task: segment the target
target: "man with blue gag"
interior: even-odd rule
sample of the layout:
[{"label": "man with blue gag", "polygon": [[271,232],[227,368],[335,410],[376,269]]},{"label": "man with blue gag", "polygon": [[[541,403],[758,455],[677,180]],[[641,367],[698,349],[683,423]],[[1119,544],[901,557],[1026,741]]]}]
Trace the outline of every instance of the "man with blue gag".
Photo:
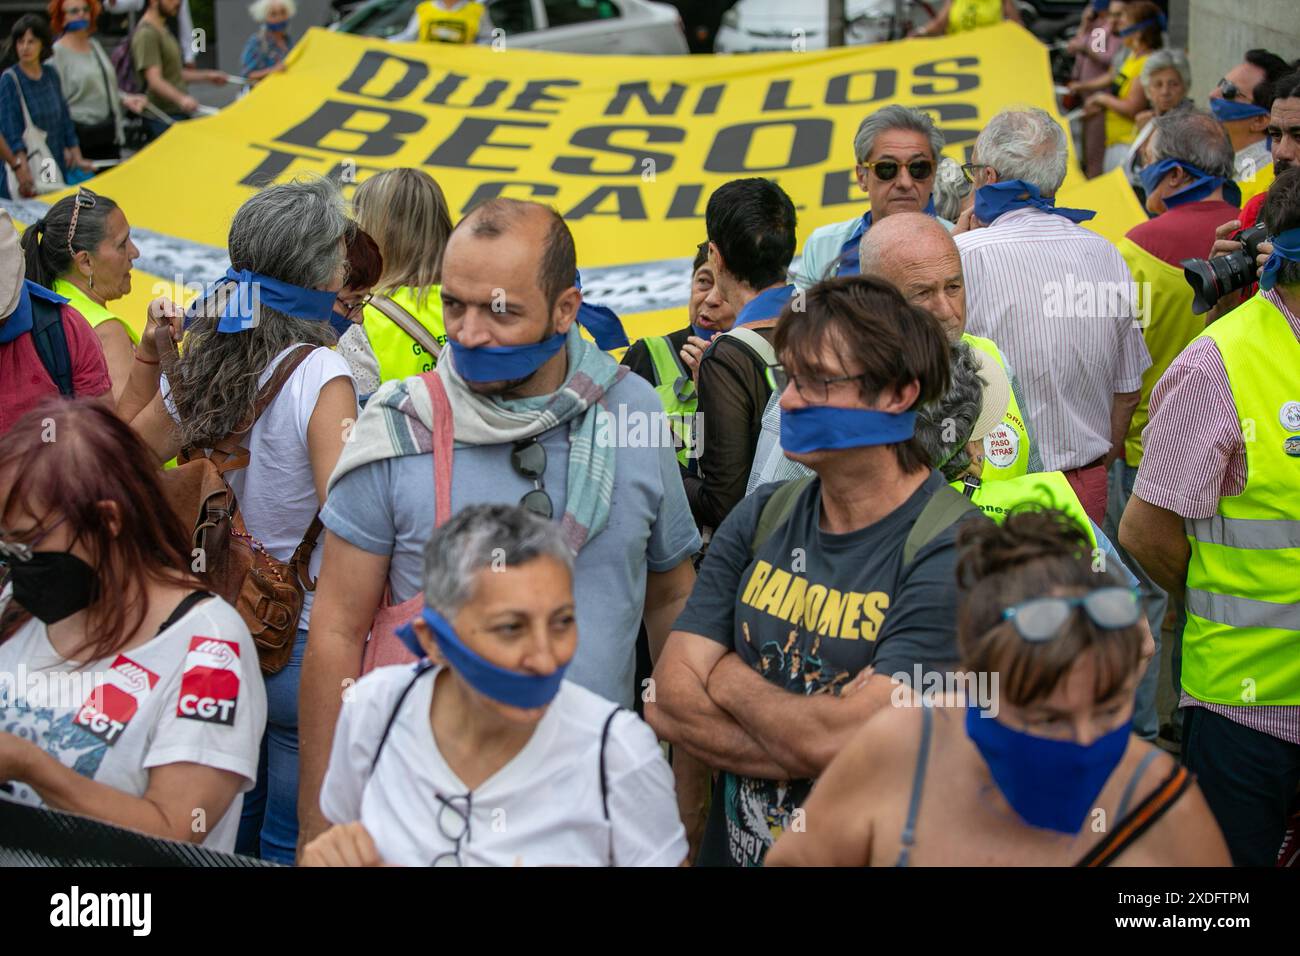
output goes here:
[{"label": "man with blue gag", "polygon": [[1290,66],[1279,56],[1262,48],[1246,51],[1243,61],[1228,71],[1209,95],[1208,103],[1210,110],[1227,131],[1235,152],[1235,178],[1252,180],[1270,164],[1269,143],[1266,134],[1270,116],[1271,84],[1290,71]]},{"label": "man with blue gag", "polygon": [[[858,250],[862,237],[876,221],[898,212],[921,212],[937,218],[932,195],[937,167],[946,140],[925,111],[901,105],[890,105],[864,118],[854,138],[856,185],[870,200],[869,209],[861,216],[815,228],[806,241],[794,282],[805,290],[821,279],[839,275],[854,275],[860,272]],[[952,223],[939,219],[951,231]]]},{"label": "man with blue gag", "polygon": [[671,436],[660,442],[663,409],[653,388],[580,335],[577,325],[581,304],[572,234],[557,212],[535,203],[498,198],[475,207],[454,229],[444,252],[441,293],[449,350],[431,373],[385,382],[367,402],[331,480],[321,518],[327,528],[315,627],[303,671],[302,807],[304,840],[323,829],[317,799],[339,706],[340,682],[357,678],[376,615],[413,602],[420,593],[422,551],[438,519],[476,504],[515,504],[557,523],[574,558],[577,621],[585,636],[566,674],[571,681],[625,707],[633,704],[636,638],[643,619],[654,655],[695,582],[691,558],[701,546],[684,495]]}]

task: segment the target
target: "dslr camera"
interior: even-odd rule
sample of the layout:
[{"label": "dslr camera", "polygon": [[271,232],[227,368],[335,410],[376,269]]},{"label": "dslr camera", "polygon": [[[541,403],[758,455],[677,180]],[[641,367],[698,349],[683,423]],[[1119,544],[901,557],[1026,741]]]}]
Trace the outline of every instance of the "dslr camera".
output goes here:
[{"label": "dslr camera", "polygon": [[1242,248],[1227,255],[1208,259],[1188,259],[1181,262],[1186,280],[1194,291],[1193,314],[1207,313],[1224,294],[1246,288],[1256,280],[1256,264],[1260,243],[1268,239],[1266,228],[1262,223],[1234,234],[1231,238],[1242,243]]}]

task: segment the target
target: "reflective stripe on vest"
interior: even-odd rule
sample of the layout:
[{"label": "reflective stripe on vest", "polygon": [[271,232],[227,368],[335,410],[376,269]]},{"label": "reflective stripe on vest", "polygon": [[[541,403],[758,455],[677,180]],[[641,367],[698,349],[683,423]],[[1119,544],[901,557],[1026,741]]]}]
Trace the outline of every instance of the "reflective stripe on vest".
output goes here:
[{"label": "reflective stripe on vest", "polygon": [[1300,343],[1282,313],[1258,294],[1201,333],[1214,341],[1224,364],[1245,442],[1247,474],[1242,494],[1220,499],[1215,517],[1184,522],[1191,549],[1186,580],[1187,625],[1183,635],[1182,686],[1192,697],[1217,704],[1300,705],[1300,508],[1300,458],[1286,453],[1300,443]]},{"label": "reflective stripe on vest", "polygon": [[[1062,511],[1084,530],[1093,549],[1098,546],[1092,523],[1077,495],[1062,472],[1041,472],[979,485],[971,499],[988,517],[1001,525],[1014,508],[1031,504]],[[957,490],[962,490],[962,481],[950,483]]]},{"label": "reflective stripe on vest", "polygon": [[[377,359],[381,384],[386,381],[416,376],[435,367],[436,360],[395,323],[369,303],[363,310],[363,324],[366,336]],[[417,307],[417,290],[410,287],[402,287],[392,291],[389,297],[419,321],[441,345],[445,345],[446,335],[442,315],[440,286],[430,286],[422,308]]]},{"label": "reflective stripe on vest", "polygon": [[[980,480],[987,482],[1021,477],[1028,473],[1030,441],[1022,413],[1013,390],[1009,396],[1008,406],[1002,420],[984,440],[985,459]],[[1006,371],[1006,363],[996,344],[992,340],[965,333],[962,337],[962,341],[994,358],[1002,369]]]},{"label": "reflective stripe on vest", "polygon": [[644,339],[655,370],[655,390],[668,417],[669,425],[679,447],[677,453],[679,463],[684,467],[688,466],[693,446],[692,423],[698,404],[694,382],[666,336],[655,336]]}]

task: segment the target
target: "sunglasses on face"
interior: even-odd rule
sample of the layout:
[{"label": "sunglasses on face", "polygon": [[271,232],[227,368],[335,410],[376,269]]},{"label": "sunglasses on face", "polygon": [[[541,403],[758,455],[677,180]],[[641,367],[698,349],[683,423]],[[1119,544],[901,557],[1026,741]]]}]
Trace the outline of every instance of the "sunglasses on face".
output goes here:
[{"label": "sunglasses on face", "polygon": [[1117,630],[1135,626],[1143,614],[1139,591],[1123,587],[1104,587],[1081,597],[1063,597],[1037,598],[1022,602],[1004,610],[1000,619],[1010,621],[1022,639],[1035,644],[1057,638],[1076,610],[1080,609],[1094,625],[1104,630]]},{"label": "sunglasses on face", "polygon": [[930,160],[914,160],[905,164],[901,164],[894,160],[883,160],[872,163],[861,163],[861,167],[872,171],[880,181],[890,181],[896,178],[900,169],[905,166],[911,179],[915,181],[922,181],[927,180],[934,174],[935,164]]},{"label": "sunglasses on face", "polygon": [[534,483],[534,489],[526,493],[519,502],[521,507],[548,520],[553,517],[553,503],[545,488],[542,480],[547,464],[546,450],[535,437],[514,443],[511,455],[511,465],[518,474]]},{"label": "sunglasses on face", "polygon": [[1220,80],[1217,87],[1225,99],[1235,100],[1239,97],[1245,98],[1244,92],[1234,83],[1224,78]]}]

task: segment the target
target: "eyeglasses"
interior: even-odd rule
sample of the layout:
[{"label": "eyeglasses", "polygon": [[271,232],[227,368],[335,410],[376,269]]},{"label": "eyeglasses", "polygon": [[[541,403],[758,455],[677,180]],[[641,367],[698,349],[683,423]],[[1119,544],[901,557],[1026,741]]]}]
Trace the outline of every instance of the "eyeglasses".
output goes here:
[{"label": "eyeglasses", "polygon": [[1231,100],[1235,100],[1240,96],[1245,97],[1245,93],[1234,83],[1223,78],[1216,87],[1222,94],[1224,98]]},{"label": "eyeglasses", "polygon": [[935,164],[930,160],[915,160],[905,164],[901,164],[894,160],[882,160],[872,163],[860,163],[861,167],[873,171],[877,178],[883,181],[891,181],[896,177],[902,165],[905,165],[909,175],[913,180],[920,181],[928,180],[934,174]]},{"label": "eyeglasses", "polygon": [[518,474],[534,483],[534,489],[526,493],[520,501],[520,505],[527,510],[546,519],[553,518],[553,503],[545,488],[542,480],[547,464],[547,458],[544,446],[535,437],[514,443],[511,455],[511,465]]},{"label": "eyeglasses", "polygon": [[[434,795],[441,805],[436,818],[439,831],[443,837],[453,842],[453,849],[442,853],[433,859],[431,865],[435,867],[459,867],[465,865],[460,855],[462,842],[469,840],[470,816],[472,794],[468,793],[462,796],[446,798],[439,794]],[[463,808],[457,804],[463,804]]]},{"label": "eyeglasses", "polygon": [[66,515],[54,523],[33,541],[25,543],[8,540],[4,531],[0,528],[0,564],[27,563],[32,559],[35,547],[48,537],[51,533],[67,520]]},{"label": "eyeglasses", "polygon": [[68,251],[71,256],[75,256],[73,242],[81,210],[96,207],[96,198],[94,194],[90,193],[79,187],[74,199],[74,204],[70,220],[67,243]]},{"label": "eyeglasses", "polygon": [[1024,640],[1036,643],[1048,641],[1057,637],[1076,609],[1080,607],[1093,624],[1105,630],[1116,630],[1135,626],[1143,613],[1139,591],[1122,587],[1103,587],[1081,597],[1067,597],[1037,598],[1022,602],[1004,610],[1000,619],[1011,621],[1017,632]]},{"label": "eyeglasses", "polygon": [[784,392],[788,384],[793,383],[799,396],[805,401],[811,404],[823,404],[828,400],[830,387],[838,383],[864,380],[866,375],[860,374],[826,378],[811,376],[801,376],[789,373],[782,364],[772,364],[767,366],[771,374],[777,394]]},{"label": "eyeglasses", "polygon": [[992,167],[988,164],[978,163],[965,163],[960,167],[966,182],[971,183],[976,183],[974,171],[980,169]]},{"label": "eyeglasses", "polygon": [[367,294],[357,301],[350,305],[340,302],[344,309],[343,315],[351,320],[362,312],[365,307],[371,303],[374,293]]}]

